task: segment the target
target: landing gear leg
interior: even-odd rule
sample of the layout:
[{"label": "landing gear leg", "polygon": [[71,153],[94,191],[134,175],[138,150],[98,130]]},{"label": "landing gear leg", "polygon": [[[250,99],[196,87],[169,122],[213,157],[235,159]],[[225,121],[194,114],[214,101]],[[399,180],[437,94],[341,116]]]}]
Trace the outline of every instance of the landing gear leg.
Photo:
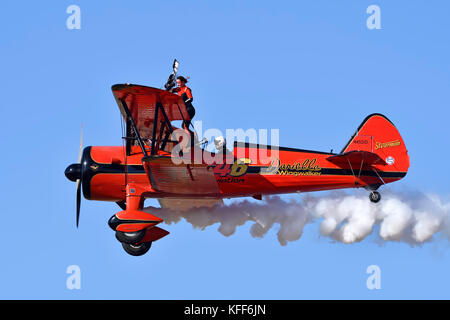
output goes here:
[{"label": "landing gear leg", "polygon": [[157,224],[163,221],[162,219],[142,210],[143,208],[144,198],[142,195],[145,190],[138,185],[128,184],[126,187],[126,200],[118,203],[124,210],[115,214],[109,219],[108,224],[115,232],[116,239],[121,243],[124,250],[129,254],[135,256],[140,256],[145,254],[150,248],[153,242],[167,235],[168,232],[155,226]]},{"label": "landing gear leg", "polygon": [[381,197],[380,193],[377,191],[373,191],[369,194],[369,198],[371,202],[376,203],[380,201]]}]

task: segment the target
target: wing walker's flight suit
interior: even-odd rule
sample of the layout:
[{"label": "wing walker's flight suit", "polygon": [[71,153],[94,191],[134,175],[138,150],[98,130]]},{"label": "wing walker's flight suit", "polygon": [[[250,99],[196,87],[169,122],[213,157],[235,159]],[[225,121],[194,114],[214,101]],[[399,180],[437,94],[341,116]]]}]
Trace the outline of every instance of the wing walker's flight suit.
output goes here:
[{"label": "wing walker's flight suit", "polygon": [[[186,106],[188,114],[191,120],[194,117],[195,113],[195,109],[192,104],[193,98],[191,89],[185,85],[184,86],[175,88],[171,90],[174,94],[175,93],[180,96],[183,100]],[[186,120],[183,125],[188,129],[191,122],[190,120]]]}]

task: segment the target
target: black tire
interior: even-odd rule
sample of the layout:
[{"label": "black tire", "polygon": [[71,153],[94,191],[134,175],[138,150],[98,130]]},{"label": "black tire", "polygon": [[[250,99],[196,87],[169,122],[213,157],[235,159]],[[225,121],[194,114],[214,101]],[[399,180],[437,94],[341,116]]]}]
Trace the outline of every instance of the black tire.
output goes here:
[{"label": "black tire", "polygon": [[369,198],[371,202],[376,203],[380,201],[381,197],[380,193],[376,191],[372,191],[369,195]]},{"label": "black tire", "polygon": [[134,232],[126,232],[116,231],[115,235],[117,240],[120,242],[130,244],[134,244],[139,242],[142,240],[146,233],[146,229],[145,229]]},{"label": "black tire", "polygon": [[122,243],[123,249],[129,254],[133,256],[140,256],[145,254],[151,247],[152,242],[142,242],[144,243],[136,244],[132,244]]}]

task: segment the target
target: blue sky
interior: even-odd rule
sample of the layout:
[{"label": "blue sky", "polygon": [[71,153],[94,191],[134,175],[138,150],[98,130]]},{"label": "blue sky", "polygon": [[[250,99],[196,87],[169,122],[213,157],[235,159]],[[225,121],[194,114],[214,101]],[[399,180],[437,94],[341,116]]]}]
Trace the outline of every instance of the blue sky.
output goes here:
[{"label": "blue sky", "polygon": [[[77,160],[81,122],[84,126],[84,145],[121,145],[119,112],[110,90],[111,84],[128,82],[160,87],[168,77],[174,56],[181,61],[180,73],[189,76],[198,118],[209,128],[279,128],[281,146],[339,152],[365,116],[374,112],[382,113],[392,120],[402,134],[411,158],[411,166],[407,177],[392,187],[397,190],[412,190],[436,194],[447,204],[450,199],[449,175],[443,168],[450,155],[448,144],[448,125],[450,94],[449,4],[445,1],[359,1],[170,1],[76,1],[2,2],[0,25],[2,111],[6,136],[2,141],[2,258],[0,268],[0,298],[106,299],[110,298],[155,299],[252,299],[357,298],[367,299],[394,298],[449,298],[449,242],[441,236],[418,247],[396,242],[377,243],[375,233],[358,244],[344,245],[319,236],[317,223],[306,225],[302,238],[283,247],[276,241],[276,227],[261,240],[249,236],[249,224],[242,226],[231,237],[223,237],[214,225],[201,232],[184,221],[165,227],[171,234],[153,246],[147,255],[136,259],[125,254],[107,224],[108,218],[119,210],[115,204],[83,200],[80,229],[75,229],[75,185],[63,177],[64,168]],[[382,269],[382,290],[368,290],[366,268],[374,263]],[[82,290],[68,290],[66,268],[74,264],[81,267]],[[66,9],[71,3],[81,7],[81,30],[68,30]],[[381,9],[381,30],[368,30],[366,7],[376,3]]]}]

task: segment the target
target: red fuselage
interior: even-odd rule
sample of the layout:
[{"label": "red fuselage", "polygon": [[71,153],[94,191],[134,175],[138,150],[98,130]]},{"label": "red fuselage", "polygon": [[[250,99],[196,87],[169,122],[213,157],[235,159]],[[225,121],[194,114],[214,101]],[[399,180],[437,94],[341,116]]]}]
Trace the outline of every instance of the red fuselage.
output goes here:
[{"label": "red fuselage", "polygon": [[[269,165],[261,165],[255,162],[246,164],[245,173],[233,174],[232,169],[232,164],[223,164],[211,165],[211,169],[217,182],[218,190],[213,193],[200,194],[196,193],[189,194],[156,191],[152,188],[142,162],[143,155],[138,147],[133,147],[133,154],[126,157],[124,147],[97,147],[86,147],[83,153],[82,167],[83,192],[86,199],[108,201],[124,201],[126,196],[126,185],[131,183],[141,186],[145,191],[145,198],[186,197],[205,197],[226,198],[313,191],[360,187],[375,186],[396,181],[406,176],[406,171],[384,171],[380,167],[378,172],[367,166],[355,168],[350,165],[342,167],[330,162],[327,158],[335,154],[329,153],[286,148],[279,148],[279,158],[278,169],[270,173],[263,172]],[[251,155],[253,147],[259,151],[261,146],[246,144],[243,148],[247,156]],[[235,156],[239,148],[235,147],[234,152]],[[166,152],[164,156],[171,157]]]}]

